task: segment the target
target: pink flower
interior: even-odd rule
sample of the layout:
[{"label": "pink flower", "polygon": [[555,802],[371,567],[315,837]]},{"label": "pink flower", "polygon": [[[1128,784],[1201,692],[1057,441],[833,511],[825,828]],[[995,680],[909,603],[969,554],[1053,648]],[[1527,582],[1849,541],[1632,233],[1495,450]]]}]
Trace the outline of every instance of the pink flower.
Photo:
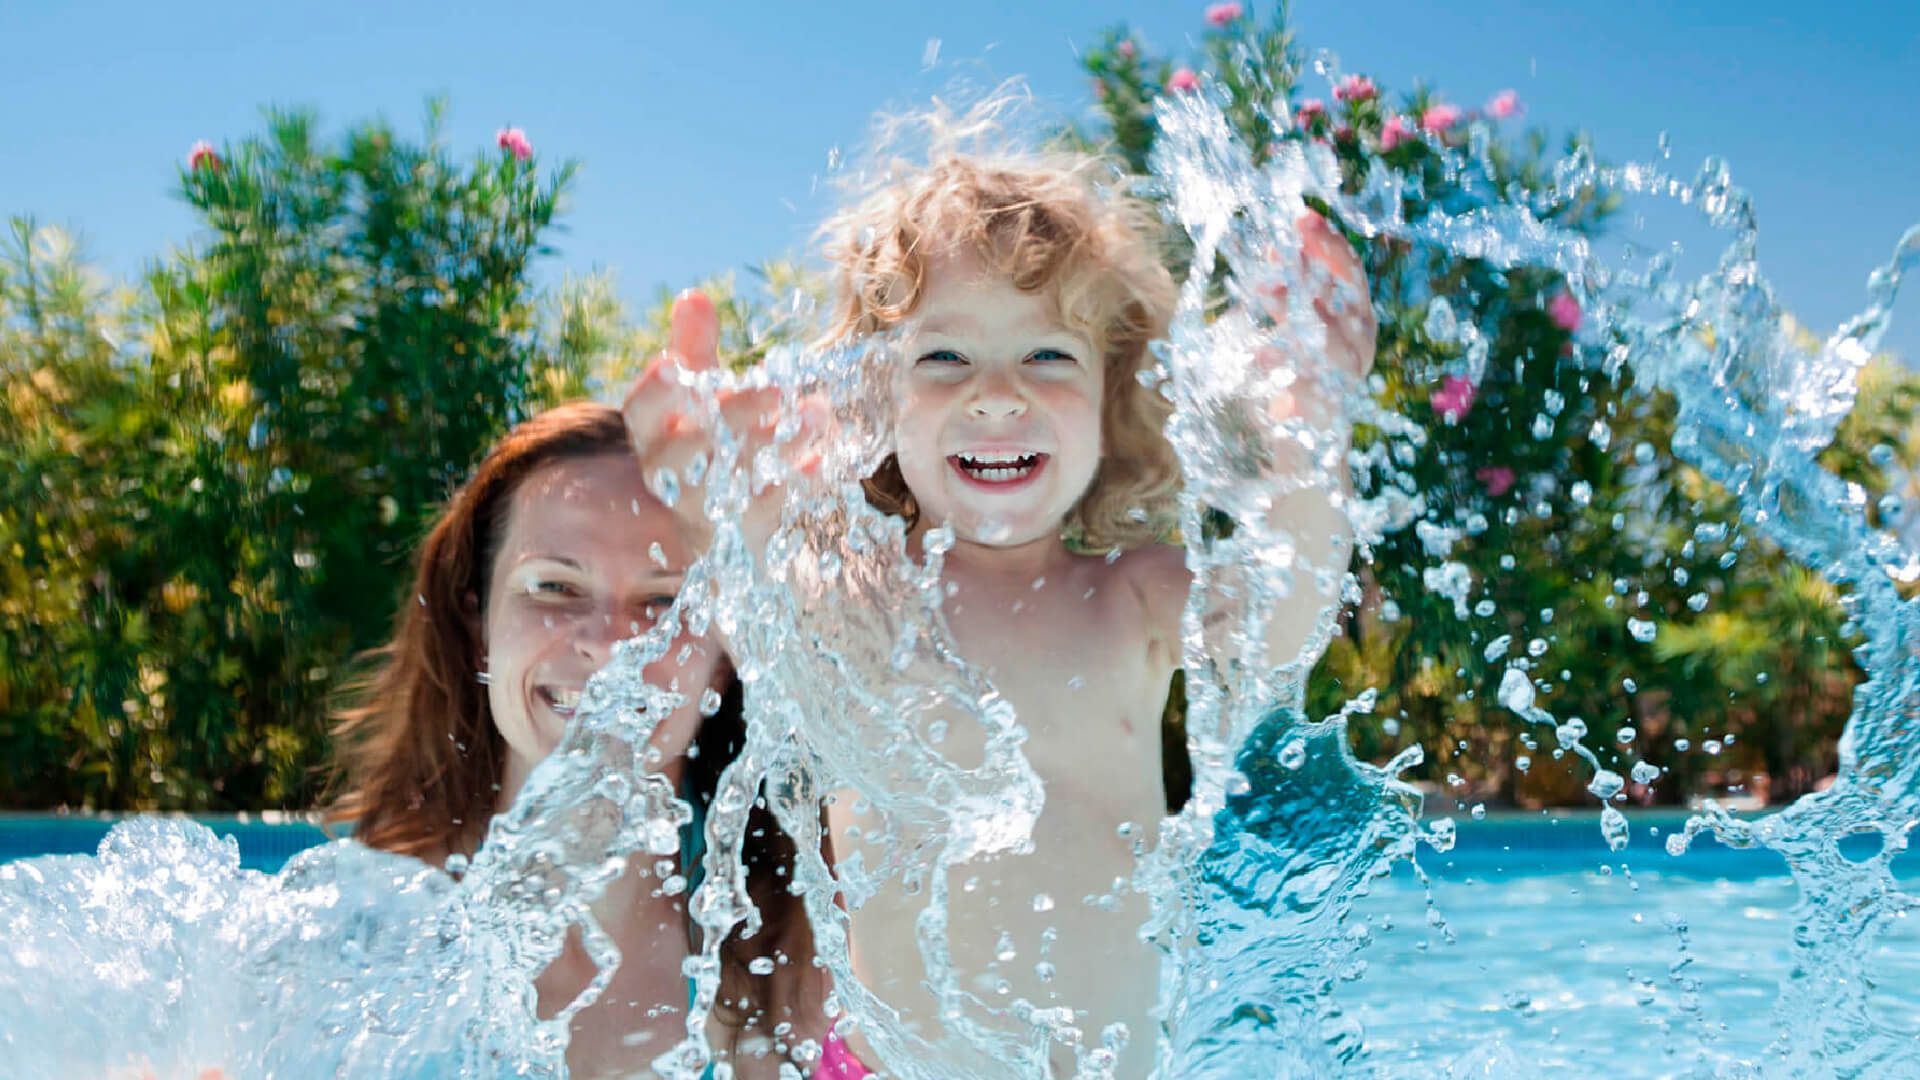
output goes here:
[{"label": "pink flower", "polygon": [[1402,143],[1411,140],[1414,136],[1414,130],[1403,117],[1396,114],[1388,117],[1381,131],[1379,145],[1381,152],[1389,152]]},{"label": "pink flower", "polygon": [[1519,103],[1516,92],[1510,88],[1499,92],[1489,101],[1486,107],[1487,114],[1496,118],[1509,118],[1516,117],[1524,113],[1524,107]]},{"label": "pink flower", "polygon": [[1327,113],[1326,103],[1318,99],[1304,99],[1297,107],[1295,111],[1296,120],[1299,125],[1304,127],[1319,119],[1324,119]]},{"label": "pink flower", "polygon": [[1219,2],[1208,5],[1204,12],[1205,22],[1217,29],[1224,29],[1244,15],[1244,8],[1241,3],[1225,0],[1225,2]]},{"label": "pink flower", "polygon": [[1097,99],[1104,100],[1107,96],[1107,86],[1104,80],[1096,78],[1091,81],[1091,88],[1093,96]]},{"label": "pink flower", "polygon": [[1338,101],[1357,103],[1373,99],[1377,96],[1377,88],[1371,80],[1363,76],[1355,74],[1346,76],[1334,89],[1333,96]]},{"label": "pink flower", "polygon": [[1553,324],[1560,329],[1570,333],[1576,330],[1581,323],[1583,315],[1579,302],[1568,292],[1563,291],[1553,295],[1548,304],[1548,314]]},{"label": "pink flower", "polygon": [[1132,39],[1123,39],[1116,45],[1116,52],[1122,59],[1131,59],[1137,54],[1137,47],[1135,43]]},{"label": "pink flower", "polygon": [[1430,396],[1430,405],[1448,424],[1455,423],[1469,412],[1477,395],[1477,388],[1471,380],[1461,376],[1446,376],[1442,381],[1442,387]]},{"label": "pink flower", "polygon": [[1352,142],[1355,138],[1355,130],[1349,125],[1343,125],[1335,130],[1334,136],[1337,141],[1344,142]]},{"label": "pink flower", "polygon": [[210,143],[203,139],[194,143],[186,160],[189,170],[197,171],[203,168],[213,171],[218,171],[223,167],[223,163]]},{"label": "pink flower", "polygon": [[1456,106],[1448,104],[1438,104],[1426,109],[1421,118],[1421,128],[1435,134],[1441,134],[1458,124],[1462,116],[1461,110]]},{"label": "pink flower", "polygon": [[495,138],[499,147],[508,151],[518,160],[525,161],[531,158],[534,150],[522,130],[516,127],[501,128]]},{"label": "pink flower", "polygon": [[1169,90],[1177,92],[1188,92],[1197,89],[1200,83],[1198,75],[1189,68],[1180,68],[1172,73],[1169,77],[1167,85]]},{"label": "pink flower", "polygon": [[1482,482],[1488,495],[1495,498],[1503,495],[1513,487],[1517,478],[1514,470],[1506,466],[1487,466],[1476,470],[1476,478]]}]

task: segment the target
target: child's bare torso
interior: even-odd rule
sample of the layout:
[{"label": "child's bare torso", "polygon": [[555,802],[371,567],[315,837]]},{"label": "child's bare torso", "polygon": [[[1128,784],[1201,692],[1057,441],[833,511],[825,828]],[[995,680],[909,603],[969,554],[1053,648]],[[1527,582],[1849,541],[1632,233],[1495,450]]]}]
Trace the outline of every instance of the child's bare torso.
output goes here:
[{"label": "child's bare torso", "polygon": [[[1177,622],[1188,579],[1178,548],[1141,549],[1116,560],[1068,554],[1063,547],[1041,574],[972,571],[962,559],[948,562],[947,579],[957,587],[944,609],[960,655],[984,671],[1015,710],[1029,737],[1023,749],[1044,785],[1045,804],[1033,834],[1032,852],[970,863],[951,874],[948,939],[960,987],[988,1009],[1009,1014],[993,1026],[1011,1032],[1025,1027],[1013,1017],[1021,998],[1040,1009],[1070,1008],[1086,1042],[1097,1047],[1108,1024],[1125,1023],[1130,1041],[1119,1076],[1144,1076],[1151,1064],[1155,1030],[1150,1018],[1159,972],[1158,952],[1136,936],[1148,913],[1145,899],[1129,889],[1138,849],[1150,846],[1166,807],[1160,730],[1169,680],[1177,660]],[[852,914],[854,960],[862,979],[927,1035],[938,1036],[914,928],[927,897],[889,888]],[[945,749],[957,763],[977,761],[981,742],[956,728]],[[1056,1075],[1071,1075],[1072,1051],[1055,1047]],[[852,820],[843,805],[829,808],[837,838]]]}]

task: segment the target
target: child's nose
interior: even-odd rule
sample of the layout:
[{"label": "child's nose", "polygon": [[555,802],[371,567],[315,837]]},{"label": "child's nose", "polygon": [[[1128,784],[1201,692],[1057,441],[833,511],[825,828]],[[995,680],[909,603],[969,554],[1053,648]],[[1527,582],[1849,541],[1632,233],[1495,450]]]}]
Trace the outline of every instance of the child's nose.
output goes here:
[{"label": "child's nose", "polygon": [[971,415],[981,419],[994,419],[1015,418],[1023,415],[1027,407],[1026,399],[1012,380],[1002,377],[989,377],[981,382],[968,405]]}]

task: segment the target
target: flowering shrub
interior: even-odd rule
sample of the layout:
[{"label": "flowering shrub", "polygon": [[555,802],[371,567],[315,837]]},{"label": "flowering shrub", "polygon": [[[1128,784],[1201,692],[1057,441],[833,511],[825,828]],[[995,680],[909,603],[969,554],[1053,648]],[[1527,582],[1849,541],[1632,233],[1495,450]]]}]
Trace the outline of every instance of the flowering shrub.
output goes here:
[{"label": "flowering shrub", "polygon": [[[1356,751],[1378,761],[1417,741],[1426,752],[1416,777],[1457,779],[1447,795],[1531,803],[1586,802],[1584,773],[1496,703],[1496,689],[1509,664],[1528,666],[1545,706],[1563,720],[1580,717],[1603,761],[1624,774],[1639,759],[1664,768],[1662,780],[1629,786],[1634,799],[1679,800],[1700,793],[1793,797],[1832,769],[1854,672],[1831,590],[1766,546],[1738,536],[1737,514],[1725,494],[1670,457],[1671,405],[1634,394],[1631,363],[1596,364],[1576,349],[1582,305],[1557,274],[1538,268],[1496,272],[1485,264],[1379,240],[1361,245],[1381,326],[1374,388],[1379,401],[1427,427],[1424,441],[1391,441],[1363,426],[1355,447],[1376,462],[1357,477],[1363,497],[1397,484],[1416,496],[1413,517],[1357,566],[1366,598],[1348,617],[1309,685],[1309,715],[1330,715],[1354,692],[1378,689],[1376,711],[1350,722]],[[1282,18],[1262,23],[1238,4],[1230,17],[1208,6],[1197,58],[1153,57],[1125,27],[1111,31],[1081,61],[1098,83],[1101,130],[1077,136],[1082,146],[1105,147],[1128,169],[1144,173],[1155,136],[1151,102],[1158,93],[1214,91],[1257,162],[1285,140],[1318,140],[1334,150],[1351,191],[1377,166],[1409,177],[1402,213],[1415,222],[1439,206],[1457,214],[1488,202],[1484,189],[1463,190],[1446,167],[1464,152],[1468,125],[1486,124],[1493,191],[1516,191],[1563,229],[1601,231],[1619,200],[1604,190],[1551,191],[1545,134],[1503,129],[1526,111],[1510,88],[1473,113],[1427,90],[1392,96],[1365,73],[1334,74],[1319,95],[1305,92],[1296,44]],[[1844,429],[1833,467],[1864,473],[1866,447],[1894,443],[1903,462],[1920,382],[1909,376],[1879,381],[1881,408],[1860,407]],[[1690,542],[1699,523],[1733,522],[1726,541]],[[1467,594],[1440,595],[1464,580]]]},{"label": "flowering shrub", "polygon": [[502,132],[501,154],[458,163],[435,141],[413,144],[374,124],[324,144],[306,114],[280,113],[263,134],[220,149],[198,142],[187,155],[179,183],[207,234],[204,243],[157,266],[130,296],[102,291],[63,234],[18,221],[0,256],[0,461],[0,544],[11,551],[0,577],[0,806],[12,808],[243,809],[313,806],[330,746],[326,707],[362,652],[387,636],[412,547],[436,505],[513,419],[545,398],[561,355],[538,339],[529,273],[570,170],[544,182],[521,164],[531,149],[522,132]]}]

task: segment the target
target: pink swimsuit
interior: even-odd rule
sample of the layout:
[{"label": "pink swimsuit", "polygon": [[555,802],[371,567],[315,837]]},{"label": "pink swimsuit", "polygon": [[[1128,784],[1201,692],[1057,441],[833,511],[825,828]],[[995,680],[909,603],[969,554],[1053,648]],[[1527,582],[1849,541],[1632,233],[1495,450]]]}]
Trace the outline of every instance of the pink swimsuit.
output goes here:
[{"label": "pink swimsuit", "polygon": [[831,1028],[824,1042],[821,1057],[810,1080],[863,1080],[870,1075],[869,1071]]}]

